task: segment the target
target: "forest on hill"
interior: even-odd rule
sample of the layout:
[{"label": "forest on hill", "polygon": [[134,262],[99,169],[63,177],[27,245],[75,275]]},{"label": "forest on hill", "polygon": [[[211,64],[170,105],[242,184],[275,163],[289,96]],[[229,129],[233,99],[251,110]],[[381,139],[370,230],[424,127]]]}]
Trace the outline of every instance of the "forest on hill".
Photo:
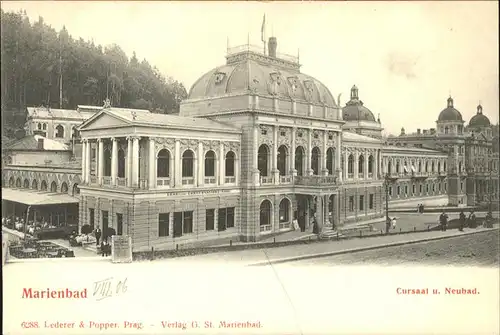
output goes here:
[{"label": "forest on hill", "polygon": [[[1,102],[2,120],[9,127],[20,127],[24,121],[13,114],[23,114],[27,106],[48,106],[52,108],[75,109],[77,105],[102,105],[107,96],[113,106],[146,109],[159,113],[178,113],[180,101],[188,96],[184,85],[173,78],[162,75],[156,67],[149,64],[147,60],[139,61],[135,54],[129,59],[123,50],[117,45],[101,46],[89,41],[73,38],[64,27],[58,32],[44,21],[41,16],[36,22],[30,23],[25,11],[17,12],[5,12],[1,10]],[[62,99],[60,99],[60,80],[62,76]]]}]

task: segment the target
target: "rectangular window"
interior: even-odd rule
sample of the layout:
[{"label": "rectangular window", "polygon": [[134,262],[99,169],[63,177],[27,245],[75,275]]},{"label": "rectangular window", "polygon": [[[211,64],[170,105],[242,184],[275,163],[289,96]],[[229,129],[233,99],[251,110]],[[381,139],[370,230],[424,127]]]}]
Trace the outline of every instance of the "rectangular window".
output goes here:
[{"label": "rectangular window", "polygon": [[423,186],[421,185],[419,185],[419,193],[422,193],[423,189]]},{"label": "rectangular window", "polygon": [[117,231],[117,235],[123,235],[123,214],[121,213],[116,213]]},{"label": "rectangular window", "polygon": [[409,186],[405,185],[405,195],[409,194],[408,193],[408,187]]},{"label": "rectangular window", "polygon": [[88,221],[90,226],[92,230],[93,231],[95,227],[95,212],[94,208],[89,208],[89,219]]},{"label": "rectangular window", "polygon": [[374,207],[374,194],[370,194],[369,197],[369,209],[373,209]]},{"label": "rectangular window", "polygon": [[225,231],[226,229],[226,208],[219,208],[218,213],[218,231]]},{"label": "rectangular window", "polygon": [[401,189],[400,186],[397,186],[397,195],[400,195],[401,191],[400,193]]},{"label": "rectangular window", "polygon": [[233,228],[235,224],[235,208],[233,207],[229,207],[231,208],[227,208],[227,212],[226,213],[227,217],[226,224],[227,228]]},{"label": "rectangular window", "polygon": [[416,185],[413,185],[412,188],[412,193],[415,194],[416,192]]},{"label": "rectangular window", "polygon": [[354,211],[354,196],[350,196],[349,199],[349,211],[352,212]]},{"label": "rectangular window", "polygon": [[182,234],[183,212],[176,212],[174,213],[174,217],[173,238],[182,236]]},{"label": "rectangular window", "polygon": [[426,191],[428,194],[429,190],[429,186],[427,183],[426,187]]},{"label": "rectangular window", "polygon": [[184,234],[188,234],[193,232],[193,211],[185,211],[187,212],[183,212],[183,232]]},{"label": "rectangular window", "polygon": [[159,213],[158,216],[158,236],[160,237],[164,237],[169,236],[169,229],[170,213]]},{"label": "rectangular window", "polygon": [[360,195],[359,200],[359,209],[360,211],[364,210],[364,196],[362,195]]},{"label": "rectangular window", "polygon": [[389,186],[388,191],[389,189],[389,194],[391,197],[393,193],[393,189],[392,186]]},{"label": "rectangular window", "polygon": [[441,191],[441,185],[439,182],[438,187],[438,191]]},{"label": "rectangular window", "polygon": [[444,187],[445,192],[447,189],[447,184],[445,182]]},{"label": "rectangular window", "polygon": [[215,214],[215,209],[207,209],[206,212],[206,229],[207,231],[214,230]]}]

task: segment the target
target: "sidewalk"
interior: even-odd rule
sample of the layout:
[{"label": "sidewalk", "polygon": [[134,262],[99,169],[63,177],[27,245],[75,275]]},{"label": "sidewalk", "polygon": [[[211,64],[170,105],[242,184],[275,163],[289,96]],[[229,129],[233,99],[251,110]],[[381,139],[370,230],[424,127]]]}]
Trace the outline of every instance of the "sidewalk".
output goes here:
[{"label": "sidewalk", "polygon": [[[352,252],[405,244],[421,242],[437,239],[449,238],[471,234],[485,232],[492,229],[480,228],[474,229],[466,229],[463,233],[456,230],[423,232],[412,234],[397,234],[377,237],[365,238],[357,238],[345,240],[329,240],[304,244],[300,244],[275,248],[258,249],[208,254],[158,260],[156,261],[181,262],[228,262],[247,265],[260,265],[272,263],[280,263],[295,260],[326,256],[341,253]],[[499,229],[497,226],[493,229]]]}]

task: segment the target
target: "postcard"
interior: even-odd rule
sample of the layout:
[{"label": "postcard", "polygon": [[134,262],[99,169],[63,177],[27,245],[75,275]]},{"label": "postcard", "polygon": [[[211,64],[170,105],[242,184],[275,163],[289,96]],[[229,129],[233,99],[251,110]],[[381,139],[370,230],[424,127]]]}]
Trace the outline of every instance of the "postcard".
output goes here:
[{"label": "postcard", "polygon": [[350,2],[265,2],[5,1],[1,5],[2,222],[3,334],[457,334],[499,334],[499,154],[498,13],[495,2]]}]

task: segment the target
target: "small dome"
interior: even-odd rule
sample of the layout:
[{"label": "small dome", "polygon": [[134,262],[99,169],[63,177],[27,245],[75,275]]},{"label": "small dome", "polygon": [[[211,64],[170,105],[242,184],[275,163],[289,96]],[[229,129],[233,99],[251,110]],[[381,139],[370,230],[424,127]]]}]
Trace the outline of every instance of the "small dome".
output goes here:
[{"label": "small dome", "polygon": [[461,114],[458,110],[454,108],[453,104],[453,100],[450,96],[448,99],[448,106],[439,114],[438,121],[463,121],[462,115]]},{"label": "small dome", "polygon": [[485,116],[482,112],[482,106],[478,104],[477,110],[477,114],[472,117],[469,123],[469,127],[488,127],[491,125],[490,121],[487,116]]},{"label": "small dome", "polygon": [[366,121],[377,122],[373,114],[369,109],[364,106],[362,101],[359,99],[358,92],[358,88],[354,85],[351,89],[351,100],[346,103],[346,106],[342,108],[343,116],[344,121]]}]

